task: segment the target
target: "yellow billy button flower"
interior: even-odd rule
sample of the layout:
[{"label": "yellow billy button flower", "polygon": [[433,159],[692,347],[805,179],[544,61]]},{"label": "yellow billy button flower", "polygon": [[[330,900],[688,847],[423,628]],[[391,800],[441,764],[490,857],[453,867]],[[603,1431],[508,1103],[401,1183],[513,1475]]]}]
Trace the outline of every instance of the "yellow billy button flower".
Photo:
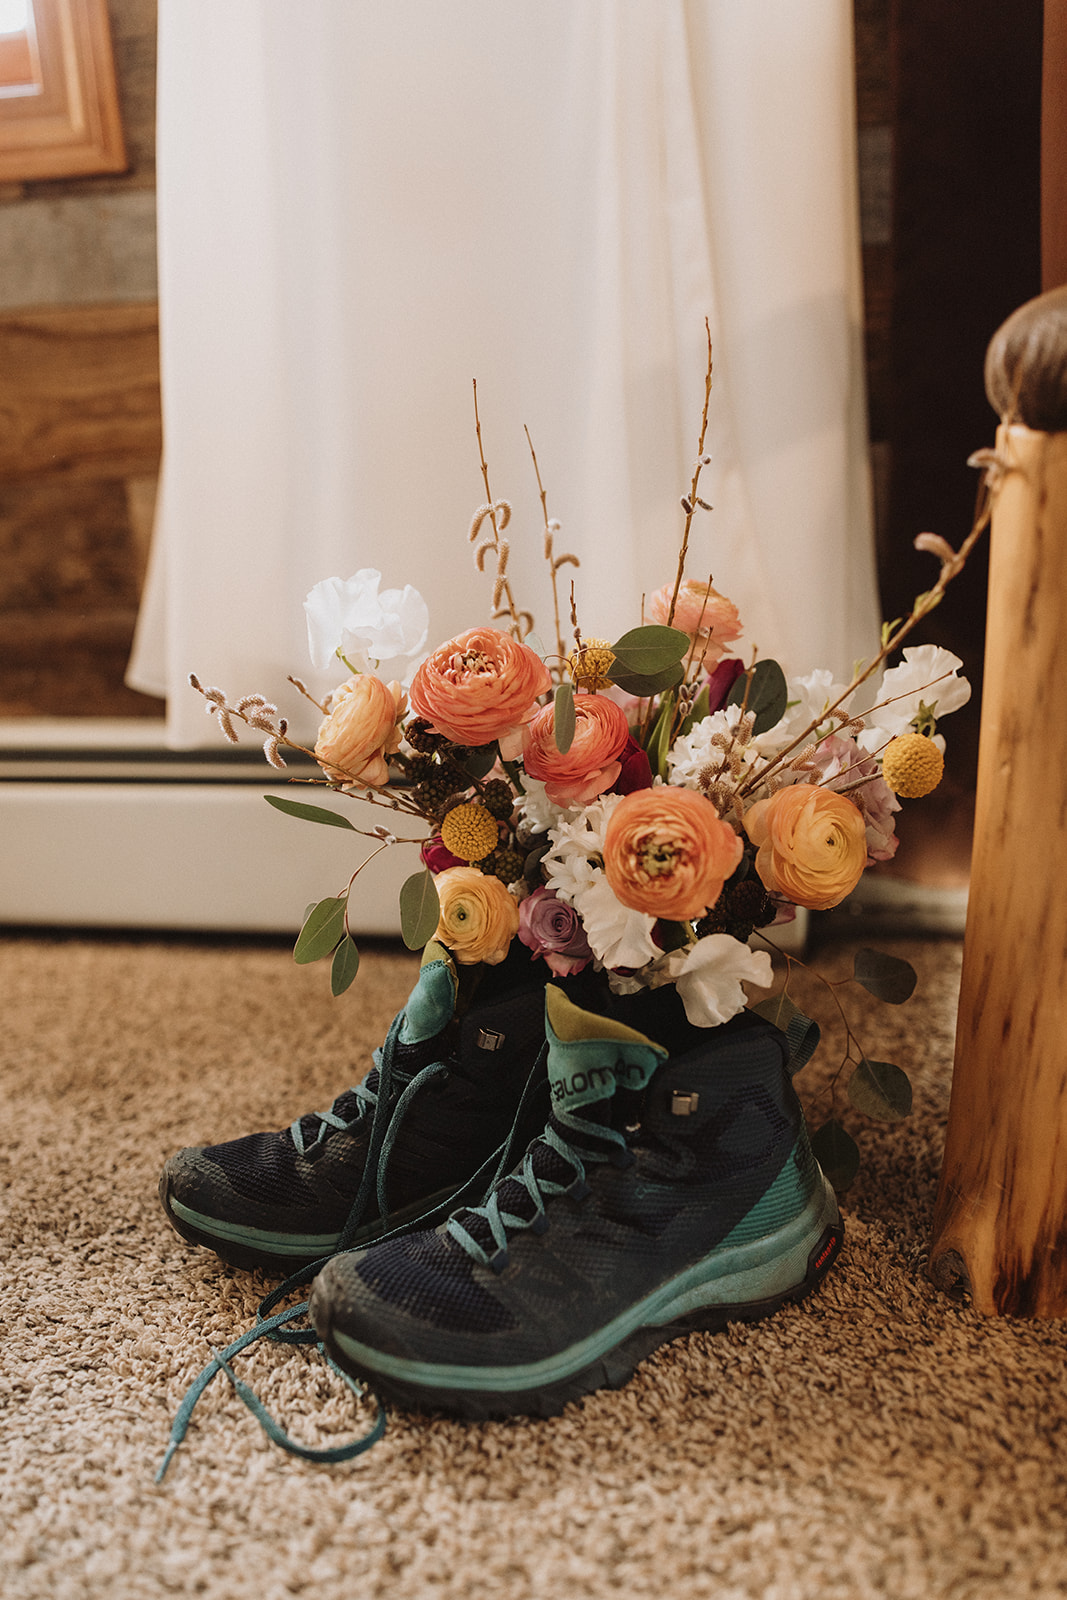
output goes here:
[{"label": "yellow billy button flower", "polygon": [[907,798],[917,798],[930,794],[940,783],[944,770],[944,760],[942,752],[928,736],[912,732],[893,738],[883,753],[882,773],[887,785],[894,794]]},{"label": "yellow billy button flower", "polygon": [[499,841],[498,824],[486,808],[478,802],[467,802],[455,807],[446,814],[441,825],[441,840],[445,847],[461,860],[473,863],[481,860],[493,850]]},{"label": "yellow billy button flower", "polygon": [[611,682],[610,674],[615,658],[606,639],[591,638],[584,641],[581,647],[572,652],[567,663],[572,681],[576,687],[594,693],[609,686]]}]

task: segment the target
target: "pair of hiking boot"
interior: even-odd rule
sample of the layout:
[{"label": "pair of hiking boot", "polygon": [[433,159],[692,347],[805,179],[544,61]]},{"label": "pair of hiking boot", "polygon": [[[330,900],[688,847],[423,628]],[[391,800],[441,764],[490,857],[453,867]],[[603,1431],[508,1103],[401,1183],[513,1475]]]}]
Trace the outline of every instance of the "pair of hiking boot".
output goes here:
[{"label": "pair of hiking boot", "polygon": [[811,1154],[784,1034],[749,1012],[711,1030],[690,1026],[673,986],[616,998],[598,974],[543,983],[525,951],[484,973],[473,999],[462,992],[471,975],[431,944],[411,996],[392,1026],[365,1083],[340,1095],[328,1111],[301,1117],[288,1129],[179,1153],[164,1167],[159,1193],[177,1231],[234,1264],[291,1272],[326,1257],[312,1285],[309,1316],[330,1357],[385,1398],[476,1418],[522,1413],[550,1416],[582,1393],[621,1386],[652,1350],[688,1331],[763,1317],[816,1287],[839,1250],[843,1231],[834,1195]]}]

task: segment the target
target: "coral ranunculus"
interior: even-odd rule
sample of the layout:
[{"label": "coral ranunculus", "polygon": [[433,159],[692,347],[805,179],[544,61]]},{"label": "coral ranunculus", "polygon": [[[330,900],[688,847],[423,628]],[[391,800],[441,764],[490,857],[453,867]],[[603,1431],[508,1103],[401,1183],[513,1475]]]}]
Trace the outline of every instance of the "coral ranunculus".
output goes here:
[{"label": "coral ranunculus", "polygon": [[705,665],[710,671],[723,655],[727,644],[740,636],[742,626],[736,605],[709,585],[695,580],[686,580],[679,586],[672,617],[670,606],[675,584],[670,583],[654,593],[649,602],[649,616],[657,623],[666,624],[670,617],[670,625],[690,635],[691,640],[708,643],[702,653]]},{"label": "coral ranunculus", "polygon": [[751,841],[757,845],[756,870],[766,889],[781,894],[798,906],[821,911],[838,905],[857,885],[867,862],[866,824],[858,807],[847,797],[826,788],[806,783],[784,788],[752,806],[745,814],[744,825]]},{"label": "coral ranunculus", "polygon": [[399,723],[406,710],[405,696],[399,682],[393,681],[387,685],[373,675],[361,674],[349,678],[333,692],[329,711],[319,730],[314,755],[331,782],[381,788],[388,783],[389,773],[385,756],[398,750],[401,740]]},{"label": "coral ranunculus", "polygon": [[739,863],[743,848],[740,838],[729,825],[722,821],[709,801],[694,790],[662,786],[625,795],[613,811],[604,836],[604,870],[614,894],[623,905],[658,918],[680,921],[696,918],[717,901],[725,881]]},{"label": "coral ranunculus", "polygon": [[494,966],[502,961],[519,926],[519,911],[515,901],[498,878],[483,874],[476,866],[453,867],[437,875],[435,881],[440,903],[439,923],[434,938],[449,949],[459,964],[472,965],[481,962]]},{"label": "coral ranunculus", "polygon": [[482,627],[469,630],[434,651],[415,673],[410,692],[411,707],[437,732],[459,745],[484,746],[496,740],[501,741],[501,753],[507,757],[519,754],[522,727],[534,713],[536,699],[551,686],[551,678],[541,659],[528,646],[495,629]]},{"label": "coral ranunculus", "polygon": [[537,712],[523,732],[524,769],[530,776],[544,781],[546,794],[553,803],[564,806],[587,803],[614,785],[621,772],[621,756],[628,746],[630,735],[625,713],[612,701],[594,694],[578,694],[574,700],[575,732],[567,754],[560,753],[555,741],[553,706],[549,705]]}]

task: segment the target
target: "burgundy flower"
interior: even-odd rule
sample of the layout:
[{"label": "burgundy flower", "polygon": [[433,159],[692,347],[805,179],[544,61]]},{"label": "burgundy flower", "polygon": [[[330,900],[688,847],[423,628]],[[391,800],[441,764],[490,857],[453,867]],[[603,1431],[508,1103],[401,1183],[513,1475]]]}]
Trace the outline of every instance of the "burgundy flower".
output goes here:
[{"label": "burgundy flower", "polygon": [[421,846],[420,855],[424,864],[434,875],[455,867],[468,865],[469,864],[453,854],[444,844],[439,834],[435,834]]},{"label": "burgundy flower", "polygon": [[649,761],[646,753],[630,734],[626,746],[619,755],[621,770],[610,792],[626,795],[637,790],[652,787],[652,776]]},{"label": "burgundy flower", "polygon": [[736,658],[728,658],[720,661],[713,671],[709,674],[707,685],[709,696],[709,714],[719,710],[726,704],[727,698],[734,683],[745,671],[744,662]]}]

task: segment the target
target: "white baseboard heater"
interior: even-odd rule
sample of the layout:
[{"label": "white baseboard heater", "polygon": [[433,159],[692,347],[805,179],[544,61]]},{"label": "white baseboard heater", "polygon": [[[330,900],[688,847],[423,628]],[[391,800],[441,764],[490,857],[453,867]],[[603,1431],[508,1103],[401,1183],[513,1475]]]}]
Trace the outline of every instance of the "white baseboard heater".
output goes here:
[{"label": "white baseboard heater", "polygon": [[[269,766],[255,748],[231,747],[183,752],[165,749],[161,722],[56,720],[0,723],[0,837],[4,848],[0,876],[0,921],[6,925],[296,934],[308,903],[344,889],[352,872],[374,847],[373,842],[344,831],[293,819],[265,804],[266,793],[294,795],[295,786]],[[405,878],[421,867],[417,849],[409,844],[382,851],[360,875],[353,901],[360,934],[399,936],[398,891]],[[296,796],[342,812],[359,826],[372,826],[382,814],[321,790],[308,795],[296,789]],[[419,825],[402,816],[396,832],[415,835]]]}]

